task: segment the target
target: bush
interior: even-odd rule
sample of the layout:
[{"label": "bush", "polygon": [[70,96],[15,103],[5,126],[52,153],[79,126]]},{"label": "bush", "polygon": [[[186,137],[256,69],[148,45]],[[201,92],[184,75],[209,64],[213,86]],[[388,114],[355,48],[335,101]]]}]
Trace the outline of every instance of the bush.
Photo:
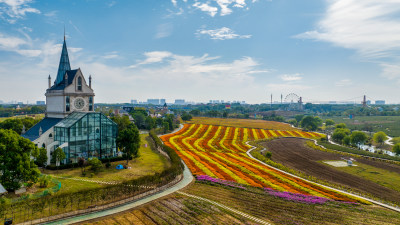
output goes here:
[{"label": "bush", "polygon": [[269,151],[268,150],[265,154],[265,156],[267,159],[271,159],[272,155],[273,154]]},{"label": "bush", "polygon": [[105,165],[107,169],[111,167],[111,163],[109,162],[108,161]]},{"label": "bush", "polygon": [[103,166],[103,165],[101,161],[97,158],[90,158],[88,161],[88,162],[91,167],[90,169],[94,172],[96,173],[97,172],[104,167]]},{"label": "bush", "polygon": [[39,179],[39,183],[41,188],[45,188],[47,187],[49,183],[51,178],[49,177],[51,176],[43,175],[45,176],[41,176]]}]

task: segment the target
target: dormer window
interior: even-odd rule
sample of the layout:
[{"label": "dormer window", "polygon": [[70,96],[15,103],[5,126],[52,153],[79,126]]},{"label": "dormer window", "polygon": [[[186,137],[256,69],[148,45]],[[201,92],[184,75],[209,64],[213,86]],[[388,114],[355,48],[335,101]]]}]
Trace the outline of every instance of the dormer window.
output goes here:
[{"label": "dormer window", "polygon": [[77,88],[78,91],[82,91],[82,78],[80,77],[78,77]]}]

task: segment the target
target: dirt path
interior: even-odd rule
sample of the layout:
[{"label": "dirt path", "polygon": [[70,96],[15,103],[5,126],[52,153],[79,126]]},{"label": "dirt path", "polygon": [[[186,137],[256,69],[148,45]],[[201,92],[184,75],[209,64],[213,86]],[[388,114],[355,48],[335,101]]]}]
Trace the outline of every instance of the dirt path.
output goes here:
[{"label": "dirt path", "polygon": [[[369,193],[382,199],[395,202],[400,203],[400,193],[385,187],[379,185],[373,182],[335,169],[317,161],[328,160],[341,160],[342,155],[315,150],[305,146],[305,142],[306,140],[294,138],[285,138],[283,139],[278,139],[262,144],[269,149],[268,150],[272,152],[272,160],[280,163],[286,166],[300,171],[306,174],[338,184],[346,186],[355,190],[358,190]],[[370,161],[374,164],[379,162]],[[397,170],[395,166],[392,170]],[[361,163],[369,164],[362,161]],[[377,166],[375,164],[371,166]]]}]

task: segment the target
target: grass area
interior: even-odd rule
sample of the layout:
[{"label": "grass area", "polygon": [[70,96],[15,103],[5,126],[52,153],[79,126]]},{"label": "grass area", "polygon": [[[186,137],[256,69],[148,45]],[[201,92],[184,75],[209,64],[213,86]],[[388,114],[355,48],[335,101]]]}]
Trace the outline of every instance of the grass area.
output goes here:
[{"label": "grass area", "polygon": [[258,120],[252,119],[244,119],[224,118],[220,118],[198,117],[194,117],[187,123],[202,124],[211,125],[228,126],[242,128],[258,128],[262,129],[283,130],[299,130],[296,128],[291,127],[291,125],[284,123],[273,121]]},{"label": "grass area", "polygon": [[368,127],[374,132],[383,131],[388,135],[392,137],[400,137],[400,116],[357,116],[352,119],[341,117],[322,117],[323,120],[329,119],[333,119],[337,123],[345,123],[349,129],[358,130],[367,130]]},{"label": "grass area", "polygon": [[389,171],[371,166],[369,165],[363,164],[359,162],[355,162],[353,163],[358,166],[335,167],[333,165],[332,167],[338,170],[343,171],[347,173],[361,177],[365,179],[370,180],[378,184],[400,192],[400,177],[398,173]]},{"label": "grass area", "polygon": [[[120,164],[126,165],[126,161],[112,162],[110,168],[104,168],[99,172],[90,177],[91,171],[89,165],[86,169],[86,177],[82,176],[81,168],[74,168],[62,170],[46,170],[42,173],[49,175],[53,175],[58,177],[73,178],[81,178],[99,181],[126,181],[147,175],[151,175],[162,172],[166,168],[170,167],[170,162],[158,153],[151,149],[149,142],[149,134],[141,134],[141,146],[139,150],[140,157],[129,161],[129,166],[131,169],[116,170],[116,166]],[[68,179],[56,178],[62,183],[62,187],[59,193],[74,192],[82,190],[89,189],[101,186],[102,185],[90,182],[78,181]]]},{"label": "grass area", "polygon": [[183,191],[188,193],[209,199],[249,214],[258,218],[270,221],[275,224],[400,224],[400,214],[396,212],[379,207],[375,205],[352,205],[333,203],[322,204],[324,205],[298,203],[286,200],[266,194],[261,189],[257,192],[232,188],[222,187],[218,185],[213,186],[201,183],[196,183]]},{"label": "grass area", "polygon": [[35,114],[33,115],[28,115],[30,116],[26,115],[15,116],[9,117],[0,117],[0,122],[2,122],[7,119],[13,119],[18,118],[31,117],[36,119],[40,119],[44,118],[44,114]]}]

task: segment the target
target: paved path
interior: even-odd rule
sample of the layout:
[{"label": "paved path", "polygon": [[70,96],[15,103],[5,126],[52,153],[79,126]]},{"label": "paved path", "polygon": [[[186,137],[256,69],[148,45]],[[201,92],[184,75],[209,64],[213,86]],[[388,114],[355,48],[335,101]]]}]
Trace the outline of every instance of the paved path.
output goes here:
[{"label": "paved path", "polygon": [[208,202],[219,207],[229,211],[233,212],[246,218],[254,221],[260,224],[269,225],[271,225],[272,224],[265,221],[250,215],[224,205],[211,200],[194,195],[189,194],[179,191],[177,193],[193,198],[195,198],[203,201]]},{"label": "paved path", "polygon": [[193,181],[193,177],[190,171],[184,163],[185,169],[184,167],[183,178],[181,181],[170,188],[158,193],[144,198],[134,202],[129,203],[113,208],[102,211],[92,213],[88,214],[60,220],[52,222],[46,224],[69,224],[81,222],[101,217],[108,216],[113,214],[122,212],[147,203],[170,194],[179,190],[185,187]]},{"label": "paved path", "polygon": [[[256,147],[249,144],[248,143],[250,142],[246,142],[247,146],[248,145],[253,147],[246,152],[248,156],[255,160],[256,160],[264,165],[279,171],[293,177],[306,181],[310,183],[318,185],[328,189],[333,190],[337,192],[345,194],[362,199],[363,199],[370,202],[398,212],[400,212],[400,208],[394,207],[377,201],[367,198],[354,194],[341,190],[324,185],[308,180],[298,176],[292,174],[274,167],[265,163],[264,162],[257,159],[250,154]],[[316,145],[318,145],[316,141],[316,140],[305,138],[304,139],[315,141]]]}]

